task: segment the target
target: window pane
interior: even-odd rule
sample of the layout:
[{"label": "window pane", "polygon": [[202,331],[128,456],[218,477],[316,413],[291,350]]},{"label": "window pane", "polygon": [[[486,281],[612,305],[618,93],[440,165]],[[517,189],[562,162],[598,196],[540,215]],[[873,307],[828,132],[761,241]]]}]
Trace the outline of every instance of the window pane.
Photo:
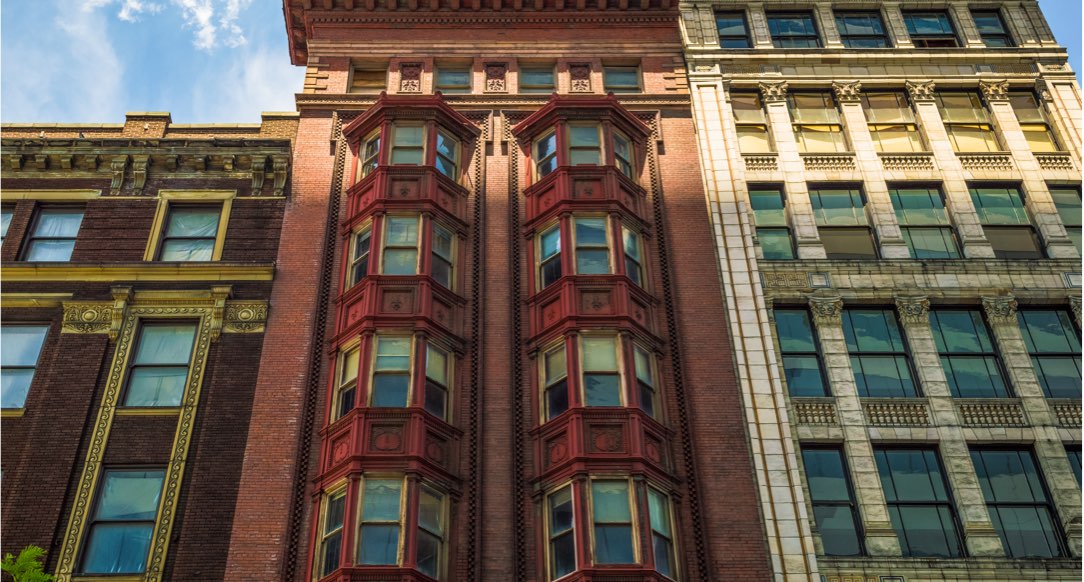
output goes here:
[{"label": "window pane", "polygon": [[843,315],[844,329],[848,350],[852,352],[904,352],[905,346],[895,316],[891,310],[868,309],[845,309]]},{"label": "window pane", "polygon": [[611,90],[617,92],[634,92],[640,90],[639,69],[635,67],[604,67],[604,85],[607,90]]},{"label": "window pane", "polygon": [[165,471],[107,471],[105,477],[94,516],[94,520],[126,520],[131,521],[155,519]]},{"label": "window pane", "polygon": [[182,206],[175,206],[169,211],[170,219],[165,233],[165,237],[213,237],[217,234],[221,209],[195,208],[186,208]]},{"label": "window pane", "polygon": [[92,526],[86,543],[82,572],[88,574],[107,574],[140,573],[145,570],[153,529],[153,523],[97,523]]},{"label": "window pane", "polygon": [[402,484],[401,480],[395,479],[367,479],[365,482],[362,521],[393,521],[398,522],[400,509],[400,496]]},{"label": "window pane", "polygon": [[990,187],[970,188],[971,198],[983,224],[998,224],[1009,225],[1030,223],[1020,191],[1014,188]]},{"label": "window pane", "polygon": [[902,356],[852,356],[851,360],[859,395],[866,397],[901,397],[908,398],[917,396],[914,384],[906,358]]},{"label": "window pane", "polygon": [[620,377],[616,374],[596,374],[586,373],[584,377],[585,402],[586,406],[607,406],[616,407],[622,405],[621,396]]},{"label": "window pane", "polygon": [[966,353],[987,353],[993,351],[993,342],[980,313],[976,310],[939,310],[930,311],[931,325],[935,342],[939,352]]},{"label": "window pane", "polygon": [[747,93],[735,92],[731,94],[731,105],[736,121],[740,122],[761,123],[765,123],[765,116],[759,95],[755,93]]},{"label": "window pane", "polygon": [[971,357],[965,356],[942,356],[941,361],[947,377],[953,396],[963,398],[1001,398],[1009,396],[1006,383],[1003,378],[996,358],[988,356]]},{"label": "window pane", "polygon": [[757,226],[787,226],[784,199],[781,191],[773,189],[758,190],[750,189],[749,194],[751,207],[753,211],[755,220]]},{"label": "window pane", "polygon": [[954,34],[954,30],[947,14],[943,12],[909,12],[903,14],[909,34],[918,36],[929,35],[949,35]]},{"label": "window pane", "polygon": [[426,488],[422,488],[419,495],[419,513],[418,522],[420,526],[432,532],[443,533],[443,528],[442,510],[443,504],[442,497],[434,493]]},{"label": "window pane", "polygon": [[818,226],[835,226],[866,225],[867,221],[864,209],[864,200],[858,190],[852,189],[819,189],[810,191],[810,198]]},{"label": "window pane", "polygon": [[1050,192],[1062,221],[1065,226],[1080,226],[1082,222],[1081,199],[1081,195],[1079,190],[1075,188],[1056,187],[1050,186]]},{"label": "window pane", "polygon": [[540,238],[541,248],[541,259],[546,260],[560,252],[560,231],[559,227],[554,227],[544,232],[543,232]]},{"label": "window pane", "polygon": [[1080,445],[1071,445],[1067,447],[1067,455],[1079,485],[1081,484],[1082,476],[1082,453]]},{"label": "window pane", "polygon": [[409,384],[409,374],[380,374],[374,375],[373,382],[372,407],[406,407],[407,399]]},{"label": "window pane", "polygon": [[141,367],[132,369],[124,401],[124,406],[137,407],[155,407],[162,406],[169,407],[180,406],[189,370],[185,367],[156,367]]},{"label": "window pane", "polygon": [[717,13],[716,16],[717,29],[720,36],[746,36],[746,31],[745,21],[742,13]]},{"label": "window pane", "polygon": [[897,217],[901,225],[917,226],[922,225],[948,225],[949,221],[940,191],[935,188],[892,188],[889,192]]},{"label": "window pane", "polygon": [[1030,353],[1061,353],[1078,354],[1081,350],[1080,340],[1067,312],[1056,310],[1020,310],[1017,315],[1023,334],[1026,345]]},{"label": "window pane", "polygon": [[27,261],[52,262],[62,262],[69,261],[74,249],[75,240],[33,240],[30,244],[25,259]]},{"label": "window pane", "polygon": [[805,310],[792,310],[776,309],[774,313],[779,343],[783,352],[814,352],[818,350],[808,314]]},{"label": "window pane", "polygon": [[139,342],[133,362],[138,365],[147,364],[175,364],[188,366],[196,332],[196,325],[174,324],[155,324],[146,324],[141,328]]},{"label": "window pane", "polygon": [[386,240],[388,245],[397,246],[413,246],[417,244],[418,228],[418,221],[416,217],[411,216],[409,217],[389,217],[386,223]]},{"label": "window pane", "polygon": [[984,226],[984,232],[994,251],[996,259],[1036,259],[1043,258],[1043,254],[1039,240],[1034,230],[1030,227],[998,227]]},{"label": "window pane", "polygon": [[985,497],[988,503],[1023,503],[1046,502],[1047,498],[1038,474],[1037,468],[1030,451],[1026,450],[971,450],[971,456]]},{"label": "window pane", "polygon": [[1055,534],[1055,527],[1048,508],[1040,506],[1032,507],[1010,507],[1001,506],[991,509],[991,518],[1006,547],[1007,554],[1012,558],[1035,557],[1056,557],[1062,555]]},{"label": "window pane", "polygon": [[920,152],[925,149],[916,125],[871,125],[869,127],[876,151],[889,153],[904,152]]},{"label": "window pane", "polygon": [[417,259],[417,251],[413,249],[386,249],[384,259],[384,274],[391,275],[412,275],[416,274]]},{"label": "window pane", "polygon": [[27,326],[5,325],[0,328],[0,366],[35,366],[37,361],[48,330],[48,326]]},{"label": "window pane", "polygon": [[811,498],[814,502],[829,501],[850,501],[851,497],[846,475],[846,471],[841,451],[837,449],[802,449],[802,453],[807,482]]},{"label": "window pane", "polygon": [[1041,385],[1046,395],[1052,398],[1066,398],[1079,399],[1081,395],[1081,374],[1080,361],[1079,356],[1058,356],[1032,357],[1032,361]]},{"label": "window pane", "polygon": [[566,358],[566,354],[563,345],[561,348],[547,352],[544,357],[544,363],[546,378],[545,380],[547,384],[552,382],[567,375]]},{"label": "window pane", "polygon": [[0,408],[22,408],[24,404],[31,385],[34,374],[34,369],[22,368],[9,368],[0,373]]},{"label": "window pane", "polygon": [[669,501],[665,496],[654,489],[648,488],[648,497],[650,520],[652,529],[667,536],[671,536],[671,531],[669,515]]},{"label": "window pane", "polygon": [[766,127],[762,126],[744,125],[739,125],[737,129],[739,144],[739,151],[743,153],[768,153],[772,151],[771,145]]},{"label": "window pane", "polygon": [[785,228],[756,228],[757,238],[763,252],[764,260],[787,260],[796,258],[792,241],[789,229]]},{"label": "window pane", "polygon": [[993,152],[1001,149],[991,126],[982,124],[954,124],[946,127],[949,133],[949,137],[955,152]]},{"label": "window pane", "polygon": [[875,449],[875,455],[887,502],[910,501],[949,501],[939,461],[933,450],[909,449]]},{"label": "window pane", "polygon": [[905,228],[901,228],[903,236],[911,253],[912,258],[919,259],[955,259],[961,257],[952,229],[948,228]]},{"label": "window pane", "polygon": [[793,397],[819,397],[828,395],[825,386],[819,360],[816,356],[783,355],[782,359],[788,392]]},{"label": "window pane", "polygon": [[551,535],[560,534],[573,528],[573,507],[570,487],[567,487],[551,495],[549,499],[550,505],[550,521]]},{"label": "window pane", "polygon": [[521,90],[525,89],[542,90],[552,90],[554,87],[554,72],[552,67],[546,67],[542,68],[524,68],[520,70],[519,77],[519,83]]},{"label": "window pane", "polygon": [[6,237],[14,212],[12,208],[4,208],[0,210],[0,240]]},{"label": "window pane", "polygon": [[164,261],[207,261],[212,260],[215,243],[214,239],[193,240],[177,239],[163,241],[162,248],[159,260]]},{"label": "window pane", "polygon": [[83,216],[83,211],[79,209],[44,209],[39,212],[38,221],[33,236],[37,238],[75,238],[78,233]]},{"label": "window pane", "polygon": [[602,218],[576,218],[575,223],[576,242],[578,246],[608,246],[606,234],[606,219]]},{"label": "window pane", "polygon": [[636,375],[638,380],[650,385],[654,385],[654,380],[652,372],[652,365],[651,361],[652,357],[649,352],[637,346],[634,350],[634,359]]},{"label": "window pane", "polygon": [[877,259],[877,252],[870,229],[866,228],[834,228],[821,227],[819,231],[821,241],[824,246],[828,259]]},{"label": "window pane", "polygon": [[399,525],[380,525],[364,524],[361,528],[361,538],[359,546],[359,563],[366,565],[389,565],[398,563],[398,547]]},{"label": "window pane", "polygon": [[585,371],[617,371],[616,346],[615,338],[610,337],[583,337],[582,342],[584,352],[583,357]]},{"label": "window pane", "polygon": [[825,554],[831,556],[857,556],[862,554],[861,546],[856,527],[853,511],[849,506],[841,505],[814,505],[814,514],[817,525],[821,535]]},{"label": "window pane", "polygon": [[604,481],[594,480],[592,484],[592,495],[594,518],[596,522],[631,522],[631,515],[629,507],[629,494],[628,483],[624,481]]},{"label": "window pane", "polygon": [[960,547],[952,514],[947,506],[913,505],[890,505],[890,517],[901,543],[901,548],[905,556],[916,557],[932,557],[951,558],[961,556]]},{"label": "window pane", "polygon": [[567,380],[561,380],[548,387],[545,394],[546,402],[547,419],[551,419],[565,412],[569,407],[569,398],[567,384]]},{"label": "window pane", "polygon": [[436,84],[438,90],[468,90],[470,86],[470,70],[465,68],[460,69],[438,68],[436,76]]},{"label": "window pane", "polygon": [[448,369],[448,354],[442,350],[436,348],[427,344],[426,376],[444,385],[448,385],[447,371]]},{"label": "window pane", "polygon": [[378,337],[377,345],[376,371],[405,371],[409,370],[410,359],[411,337]]}]

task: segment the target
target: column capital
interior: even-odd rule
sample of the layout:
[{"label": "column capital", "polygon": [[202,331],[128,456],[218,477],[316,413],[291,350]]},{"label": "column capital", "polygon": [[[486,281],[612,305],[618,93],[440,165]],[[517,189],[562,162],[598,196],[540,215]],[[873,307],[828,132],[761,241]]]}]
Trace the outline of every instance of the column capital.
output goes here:
[{"label": "column capital", "polygon": [[809,306],[814,320],[817,324],[834,325],[840,325],[843,303],[842,298],[837,295],[810,295],[808,299]]},{"label": "column capital", "polygon": [[1006,80],[999,80],[995,81],[979,81],[980,89],[987,101],[1009,101],[1009,92],[1008,94],[1009,82]]},{"label": "column capital", "polygon": [[907,297],[897,296],[895,301],[900,318],[904,325],[920,325],[928,322],[928,315],[930,303],[927,297],[923,296],[915,296]]},{"label": "column capital", "polygon": [[1070,306],[1072,311],[1078,325],[1081,325],[1081,320],[1082,314],[1081,310],[1082,304],[1082,296],[1069,296]]},{"label": "column capital", "polygon": [[1018,304],[1014,296],[1010,295],[990,297],[981,297],[982,305],[987,317],[991,323],[1015,323],[1015,318]]},{"label": "column capital", "polygon": [[860,81],[844,82],[833,82],[832,87],[838,102],[843,103],[859,103],[861,100],[861,89],[862,85]]},{"label": "column capital", "polygon": [[934,81],[930,80],[928,81],[906,81],[905,85],[911,99],[916,102],[923,101],[934,101],[936,85]]},{"label": "column capital", "polygon": [[760,82],[759,87],[762,97],[762,99],[765,103],[785,101],[789,85],[787,81],[778,81],[776,82]]}]

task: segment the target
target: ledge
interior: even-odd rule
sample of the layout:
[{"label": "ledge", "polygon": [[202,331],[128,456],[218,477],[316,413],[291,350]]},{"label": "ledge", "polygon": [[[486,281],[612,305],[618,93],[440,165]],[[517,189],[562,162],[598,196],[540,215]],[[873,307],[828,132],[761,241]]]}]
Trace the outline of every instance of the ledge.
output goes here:
[{"label": "ledge", "polygon": [[4,262],[0,271],[0,279],[7,283],[16,282],[73,281],[98,282],[141,281],[269,281],[273,279],[275,268],[274,263],[252,264],[230,263],[100,263],[81,264],[77,263],[28,263]]}]

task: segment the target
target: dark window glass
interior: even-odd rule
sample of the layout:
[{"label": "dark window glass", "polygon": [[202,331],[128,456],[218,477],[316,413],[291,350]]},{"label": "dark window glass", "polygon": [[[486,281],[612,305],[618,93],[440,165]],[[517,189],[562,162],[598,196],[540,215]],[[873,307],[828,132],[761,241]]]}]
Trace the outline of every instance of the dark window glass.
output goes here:
[{"label": "dark window glass", "polygon": [[626,276],[639,286],[644,286],[641,246],[641,237],[634,231],[622,225],[623,247]]},{"label": "dark window glass", "polygon": [[842,450],[834,448],[803,448],[802,453],[805,474],[817,527],[821,535],[825,556],[859,556],[864,554],[857,510]]},{"label": "dark window glass", "polygon": [[338,377],[338,401],[334,419],[340,418],[353,409],[356,401],[357,376],[359,371],[359,349],[355,347],[341,353],[339,360]]},{"label": "dark window glass", "polygon": [[1080,445],[1069,445],[1067,448],[1067,454],[1071,467],[1078,482],[1078,487],[1082,482],[1082,474],[1081,459],[1082,453]]},{"label": "dark window glass", "polygon": [[1059,540],[1060,534],[1044,484],[1031,452],[1027,450],[998,450],[972,449],[971,456],[994,526],[1008,555],[1013,558],[1034,557],[1047,558],[1065,555]]},{"label": "dark window glass", "polygon": [[444,539],[445,539],[444,496],[428,487],[422,486],[419,493],[418,527],[416,544],[417,548],[417,566],[420,571],[431,577],[439,579],[443,570],[442,566]]},{"label": "dark window glass", "polygon": [[847,48],[886,48],[890,46],[880,14],[876,12],[836,12],[835,18],[842,42]]},{"label": "dark window glass", "polygon": [[325,499],[326,506],[323,526],[321,531],[320,550],[320,576],[325,576],[337,569],[340,565],[342,548],[342,529],[344,524],[346,489],[328,495]]},{"label": "dark window glass", "polygon": [[1037,234],[1032,226],[1020,190],[1014,187],[988,186],[970,187],[971,197],[984,229],[984,233],[993,248],[996,257],[1003,259],[1035,259],[1043,257],[1042,247]]},{"label": "dark window glass", "polygon": [[554,418],[568,409],[569,405],[569,400],[567,380],[567,366],[565,345],[561,345],[544,353],[542,366],[545,406],[545,416],[547,420]]},{"label": "dark window glass", "polygon": [[22,408],[30,388],[43,344],[48,331],[48,326],[3,325],[0,329],[0,399],[0,408]]},{"label": "dark window glass", "polygon": [[963,398],[1002,398],[1010,396],[995,346],[981,313],[972,309],[938,309],[930,312],[930,322],[934,338],[947,379],[953,396]]},{"label": "dark window glass", "polygon": [[165,474],[164,470],[106,470],[101,480],[94,509],[89,523],[87,536],[81,562],[81,574],[125,574],[140,573],[145,570]]},{"label": "dark window glass", "polygon": [[1024,340],[1040,383],[1047,397],[1081,399],[1081,345],[1080,338],[1067,312],[1058,310],[1029,310],[1019,310],[1017,316]]},{"label": "dark window glass", "polygon": [[874,451],[891,519],[898,536],[904,556],[917,557],[958,557],[962,555],[960,540],[957,530],[955,512],[940,463],[934,451],[917,449],[883,449]]},{"label": "dark window glass", "polygon": [[750,187],[749,194],[755,222],[757,237],[766,260],[792,259],[796,258],[792,239],[785,211],[785,203],[782,191],[776,188],[766,188]]},{"label": "dark window glass", "polygon": [[611,272],[608,238],[607,219],[603,217],[582,217],[573,219],[576,245],[576,273],[581,275],[602,274],[607,274]]},{"label": "dark window glass", "polygon": [[656,570],[667,577],[676,578],[675,573],[674,540],[670,515],[670,501],[664,494],[649,486],[648,490],[648,504],[652,538],[651,542]]},{"label": "dark window glass", "polygon": [[984,43],[988,48],[1007,47],[1013,46],[1012,40],[998,10],[972,10],[972,15],[979,33]]},{"label": "dark window glass", "polygon": [[443,93],[469,93],[471,90],[471,73],[470,66],[465,65],[463,66],[451,66],[437,67],[435,82],[435,89]]},{"label": "dark window glass", "polygon": [[452,232],[437,224],[433,224],[432,261],[431,267],[433,278],[441,285],[449,289],[453,288],[454,244],[454,236]]},{"label": "dark window glass", "polygon": [[591,491],[594,526],[594,556],[596,564],[630,564],[635,563],[633,544],[632,519],[630,507],[629,482],[622,480],[592,480]]},{"label": "dark window glass", "polygon": [[780,346],[783,367],[789,394],[793,397],[817,397],[829,395],[828,385],[825,380],[817,340],[807,311],[802,309],[774,309],[774,315],[777,336]]},{"label": "dark window glass", "polygon": [[83,210],[79,208],[47,208],[39,209],[24,256],[24,260],[29,261],[54,262],[65,262],[70,260],[83,216]]},{"label": "dark window glass", "polygon": [[624,93],[637,93],[641,91],[639,67],[633,66],[603,66],[603,75],[604,87],[607,92]]},{"label": "dark window glass", "polygon": [[398,479],[365,479],[359,528],[358,555],[357,563],[364,565],[398,565],[398,557],[400,526],[400,512],[402,481]]},{"label": "dark window glass", "polygon": [[658,394],[653,353],[638,345],[634,345],[634,364],[637,383],[639,389],[640,405],[641,409],[650,416],[655,417]]},{"label": "dark window glass", "polygon": [[406,407],[408,400],[412,341],[410,337],[378,337],[376,339],[376,353],[370,398],[372,407]]},{"label": "dark window glass", "polygon": [[767,13],[768,27],[775,48],[818,48],[820,44],[819,36],[812,13],[778,13]]},{"label": "dark window glass", "polygon": [[905,11],[903,15],[909,35],[916,48],[931,48],[954,47],[959,46],[957,38],[951,20],[945,11]]},{"label": "dark window glass", "polygon": [[907,188],[891,188],[889,192],[904,237],[914,259],[953,259],[961,256],[953,231],[948,225],[949,220],[939,188],[909,187]]},{"label": "dark window glass", "polygon": [[546,176],[557,168],[558,162],[556,147],[556,133],[550,133],[534,142],[534,153],[536,172],[539,178]]},{"label": "dark window glass", "polygon": [[845,309],[843,313],[844,333],[859,394],[864,397],[914,397],[918,396],[904,339],[893,311],[881,309]]},{"label": "dark window glass", "polygon": [[450,358],[449,353],[430,344],[427,344],[426,367],[426,384],[424,404],[426,410],[441,419],[447,420],[447,403],[449,389],[451,385]]},{"label": "dark window glass", "polygon": [[751,48],[752,44],[749,36],[747,23],[743,12],[720,12],[716,14],[716,21],[720,44],[720,48]]},{"label": "dark window glass", "polygon": [[572,486],[569,485],[551,494],[547,500],[548,526],[548,534],[550,549],[550,578],[554,579],[564,576],[576,570],[575,532],[575,522],[572,498]]},{"label": "dark window glass", "polygon": [[525,67],[520,69],[519,76],[519,91],[522,93],[550,93],[555,91],[555,78],[553,66]]},{"label": "dark window glass", "polygon": [[459,142],[455,139],[442,131],[437,131],[435,165],[437,170],[453,180],[458,180],[458,176]]},{"label": "dark window glass", "polygon": [[555,225],[541,234],[539,238],[540,273],[541,289],[546,287],[557,280],[562,276],[561,259],[560,227]]},{"label": "dark window glass", "polygon": [[6,236],[14,213],[14,208],[10,207],[2,207],[0,210],[0,244],[4,240],[6,240]]},{"label": "dark window glass", "polygon": [[371,229],[367,228],[364,230],[354,234],[353,240],[350,273],[349,287],[358,283],[367,275],[371,248]]},{"label": "dark window glass", "polygon": [[222,208],[184,205],[171,205],[168,211],[167,223],[163,233],[158,259],[162,261],[212,261]]},{"label": "dark window glass", "polygon": [[811,189],[809,193],[822,244],[829,259],[877,259],[877,252],[871,229],[867,225],[868,223],[864,208],[864,199],[858,189],[838,188]]},{"label": "dark window glass", "polygon": [[192,324],[154,322],[141,325],[134,355],[130,363],[123,405],[127,407],[173,407],[180,406],[185,389],[197,326]]},{"label": "dark window glass", "polygon": [[1078,251],[1082,251],[1082,227],[1081,193],[1079,187],[1059,186],[1050,186],[1050,192],[1068,236],[1072,239]]}]

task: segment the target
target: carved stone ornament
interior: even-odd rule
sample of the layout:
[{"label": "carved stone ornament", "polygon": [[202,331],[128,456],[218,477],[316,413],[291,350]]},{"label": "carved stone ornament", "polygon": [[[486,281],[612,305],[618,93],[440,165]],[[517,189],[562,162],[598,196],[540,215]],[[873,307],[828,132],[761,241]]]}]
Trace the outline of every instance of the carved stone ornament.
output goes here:
[{"label": "carved stone ornament", "polygon": [[590,74],[591,70],[590,64],[586,63],[571,63],[569,68],[571,83],[571,92],[577,93],[586,93],[591,92]]},{"label": "carved stone ornament", "polygon": [[987,101],[1008,101],[1009,97],[1008,88],[1009,90],[1009,84],[1007,80],[999,81],[980,81],[979,85],[982,92]]},{"label": "carved stone ornament", "polygon": [[759,87],[762,97],[762,99],[765,103],[785,101],[789,85],[787,81],[780,81],[776,82],[763,82],[759,83]]},{"label": "carved stone ornament", "polygon": [[494,92],[501,93],[506,92],[507,88],[506,83],[507,67],[507,63],[486,63],[485,68],[486,81],[485,88],[485,92]]},{"label": "carved stone ornament", "polygon": [[227,302],[225,308],[225,317],[223,332],[230,333],[259,333],[264,331],[268,310],[267,302]]},{"label": "carved stone ornament", "polygon": [[399,93],[421,93],[421,77],[422,65],[419,63],[402,63],[400,66],[400,82]]},{"label": "carved stone ornament", "polygon": [[1015,298],[1011,294],[1006,296],[990,297],[982,297],[982,304],[987,317],[991,323],[1016,324],[1015,318],[1018,304]]},{"label": "carved stone ornament", "polygon": [[828,325],[839,325],[841,321],[841,315],[843,306],[843,302],[841,298],[837,296],[809,296],[809,304],[812,315],[815,322]]},{"label": "carved stone ornament", "polygon": [[862,85],[860,81],[852,82],[833,82],[832,87],[838,102],[843,103],[859,103],[861,100],[861,87]]},{"label": "carved stone ornament", "polygon": [[1082,324],[1081,323],[1082,311],[1081,313],[1082,298],[1079,296],[1073,296],[1069,298],[1070,306],[1075,318],[1078,325]]},{"label": "carved stone ornament", "polygon": [[930,303],[926,297],[897,297],[895,301],[901,319],[904,324],[924,324],[928,322],[928,315]]},{"label": "carved stone ornament", "polygon": [[905,84],[910,97],[914,101],[934,101],[936,85],[933,81],[925,81],[917,82],[907,81]]},{"label": "carved stone ornament", "polygon": [[65,303],[63,307],[62,333],[92,334],[97,333],[108,333],[112,327],[113,313],[113,304],[109,302],[87,302],[85,303]]}]

